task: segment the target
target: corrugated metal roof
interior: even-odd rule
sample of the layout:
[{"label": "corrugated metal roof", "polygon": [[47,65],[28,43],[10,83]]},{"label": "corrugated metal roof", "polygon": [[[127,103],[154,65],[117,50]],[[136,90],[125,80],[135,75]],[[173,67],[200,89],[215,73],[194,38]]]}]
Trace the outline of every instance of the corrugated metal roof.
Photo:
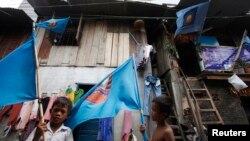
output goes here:
[{"label": "corrugated metal roof", "polygon": [[0,18],[5,20],[1,20],[0,25],[3,26],[13,26],[11,25],[18,26],[25,26],[31,24],[32,26],[32,19],[26,15],[26,13],[22,10],[11,8],[0,8]]},{"label": "corrugated metal roof", "polygon": [[[211,0],[209,6],[207,17],[216,16],[228,16],[228,17],[232,16],[245,15],[250,9],[250,1],[248,0]],[[203,2],[208,1],[206,0],[181,0],[177,7],[178,8],[184,8],[193,5]]]},{"label": "corrugated metal roof", "polygon": [[33,7],[29,4],[27,0],[23,0],[19,7],[17,8],[19,9],[21,9],[34,21],[38,20],[37,19],[37,14],[35,12]]},{"label": "corrugated metal roof", "polygon": [[106,0],[87,0],[83,1],[77,0],[68,0],[68,2],[57,0],[52,1],[42,0],[38,1],[32,0],[28,0],[29,3],[33,6],[39,16],[51,16],[55,13],[56,16],[72,16],[70,17],[78,16],[78,18],[82,12],[85,15],[97,15],[104,16],[102,15],[109,16],[130,16],[151,17],[158,17],[167,16],[171,15],[172,17],[175,13],[177,11],[170,8],[169,8],[165,5],[158,5],[149,3],[129,1]]},{"label": "corrugated metal roof", "polygon": [[[82,12],[85,17],[89,16],[108,19],[110,17],[127,19],[131,18],[135,18],[168,19],[169,22],[174,24],[176,19],[176,12],[184,8],[203,2],[208,0],[180,0],[179,4],[175,7],[169,7],[166,5],[161,5],[142,2],[146,0],[136,0],[138,1],[130,0],[82,0],[55,0],[51,1],[45,0],[28,0],[32,5],[36,11],[38,15],[51,17],[54,13],[58,17],[63,17],[68,16],[75,17],[79,17]],[[210,5],[208,11],[206,22],[204,28],[209,27],[223,27],[238,20],[238,18],[232,18],[235,16],[246,16],[246,14],[250,9],[250,1],[248,0],[211,0]]]},{"label": "corrugated metal roof", "polygon": [[[233,24],[235,26],[232,28],[245,28],[249,25],[245,24],[248,23],[250,16],[247,16],[246,14],[250,9],[250,1],[248,0],[211,0],[209,6],[208,12],[207,14],[207,18],[205,23],[205,27],[218,27],[227,28],[225,27],[230,26]],[[181,0],[177,7],[175,8],[181,9],[203,2],[208,0]],[[237,21],[241,21],[241,25],[239,22]],[[242,18],[239,17],[242,16]]]}]

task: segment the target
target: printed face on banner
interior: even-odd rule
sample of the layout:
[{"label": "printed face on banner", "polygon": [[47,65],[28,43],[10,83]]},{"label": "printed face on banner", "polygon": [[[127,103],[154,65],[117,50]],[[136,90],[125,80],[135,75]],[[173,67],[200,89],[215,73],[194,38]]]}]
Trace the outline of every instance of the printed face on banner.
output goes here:
[{"label": "printed face on banner", "polygon": [[93,92],[93,93],[88,96],[86,100],[94,104],[100,104],[106,101],[108,97],[110,90],[111,89],[112,77],[109,77],[108,81],[106,82],[104,81],[102,85],[103,86],[98,86]]},{"label": "printed face on banner", "polygon": [[194,24],[196,14],[197,10],[197,8],[194,8],[192,9],[186,13],[185,13],[184,17],[183,26],[188,26]]},{"label": "printed face on banner", "polygon": [[233,61],[236,55],[237,51],[238,50],[234,47],[216,47],[202,46],[201,53],[202,58],[204,63],[205,69],[206,70],[227,70],[231,69]]},{"label": "printed face on banner", "polygon": [[57,23],[56,20],[52,20],[49,24],[48,27],[52,28],[56,26]]}]

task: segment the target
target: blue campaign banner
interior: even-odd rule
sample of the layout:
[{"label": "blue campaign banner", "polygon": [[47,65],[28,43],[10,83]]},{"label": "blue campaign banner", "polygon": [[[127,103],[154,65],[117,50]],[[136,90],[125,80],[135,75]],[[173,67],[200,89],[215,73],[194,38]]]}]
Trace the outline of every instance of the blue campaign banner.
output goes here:
[{"label": "blue campaign banner", "polygon": [[249,64],[250,64],[250,44],[249,43],[245,43],[245,45],[244,43],[240,53],[240,59],[244,61]]},{"label": "blue campaign banner", "polygon": [[235,47],[218,47],[202,46],[201,49],[201,56],[203,60],[205,68],[205,70],[211,71],[226,70],[230,70],[233,64],[233,62],[235,58],[237,52],[237,48]]},{"label": "blue campaign banner", "polygon": [[209,2],[204,2],[202,3],[188,7],[179,11],[176,13],[177,17],[176,23],[177,27],[174,37],[175,37],[180,34],[184,34],[194,32],[199,32],[202,30],[203,26],[207,13],[209,5]]}]

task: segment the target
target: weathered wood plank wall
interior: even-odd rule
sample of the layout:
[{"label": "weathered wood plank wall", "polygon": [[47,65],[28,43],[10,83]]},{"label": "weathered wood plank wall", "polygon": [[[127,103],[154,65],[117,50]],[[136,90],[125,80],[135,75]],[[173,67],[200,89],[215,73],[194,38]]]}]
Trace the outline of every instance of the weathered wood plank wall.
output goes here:
[{"label": "weathered wood plank wall", "polygon": [[[146,33],[139,33],[135,32],[133,27],[127,23],[118,21],[83,21],[82,35],[81,37],[79,46],[54,46],[50,47],[50,52],[47,58],[47,66],[44,66],[41,70],[41,88],[43,93],[55,93],[66,87],[75,83],[89,83],[93,84],[98,82],[104,76],[104,72],[108,71],[117,67],[130,57],[129,56],[136,52],[138,49],[136,42],[131,35],[132,35],[136,38],[137,42],[146,44],[147,40]],[[123,123],[120,121],[123,121],[124,112],[122,111],[114,118],[114,140],[121,140],[122,135]],[[148,74],[152,74],[150,60],[144,69],[146,70],[138,74],[139,80],[139,84],[142,100],[144,93],[144,79]],[[138,129],[140,125],[140,111],[133,111],[132,114],[132,121],[134,132],[138,138],[138,140],[142,140],[142,136]],[[71,57],[72,61],[66,58]]]},{"label": "weathered wood plank wall", "polygon": [[[93,21],[89,20],[83,22],[82,35],[79,46],[71,46],[69,50],[68,46],[53,46],[47,42],[49,42],[45,35],[39,53],[40,64],[51,66],[91,66],[91,67],[95,66],[116,67],[122,64],[126,60],[128,59],[131,53],[130,49],[129,28],[128,23],[123,23],[107,21]],[[66,58],[70,56],[72,61],[76,62],[68,62]]]},{"label": "weathered wood plank wall", "polygon": [[76,46],[59,46],[61,47],[56,46],[52,46],[48,59],[48,63],[46,63],[50,66],[71,66],[75,65],[77,54],[79,48]]}]

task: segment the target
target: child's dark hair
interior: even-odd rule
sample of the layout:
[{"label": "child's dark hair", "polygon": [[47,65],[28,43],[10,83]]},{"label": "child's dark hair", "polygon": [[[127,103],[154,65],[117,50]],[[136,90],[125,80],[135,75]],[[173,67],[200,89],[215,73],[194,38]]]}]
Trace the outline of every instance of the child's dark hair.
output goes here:
[{"label": "child's dark hair", "polygon": [[158,106],[160,113],[165,113],[167,116],[167,118],[170,114],[172,110],[172,103],[171,99],[166,97],[166,95],[163,95],[155,97],[154,98],[152,102],[156,103]]},{"label": "child's dark hair", "polygon": [[68,107],[68,113],[69,115],[72,108],[72,103],[68,98],[64,97],[58,97],[54,102],[51,109],[54,109],[52,108],[56,105],[64,105]]}]

